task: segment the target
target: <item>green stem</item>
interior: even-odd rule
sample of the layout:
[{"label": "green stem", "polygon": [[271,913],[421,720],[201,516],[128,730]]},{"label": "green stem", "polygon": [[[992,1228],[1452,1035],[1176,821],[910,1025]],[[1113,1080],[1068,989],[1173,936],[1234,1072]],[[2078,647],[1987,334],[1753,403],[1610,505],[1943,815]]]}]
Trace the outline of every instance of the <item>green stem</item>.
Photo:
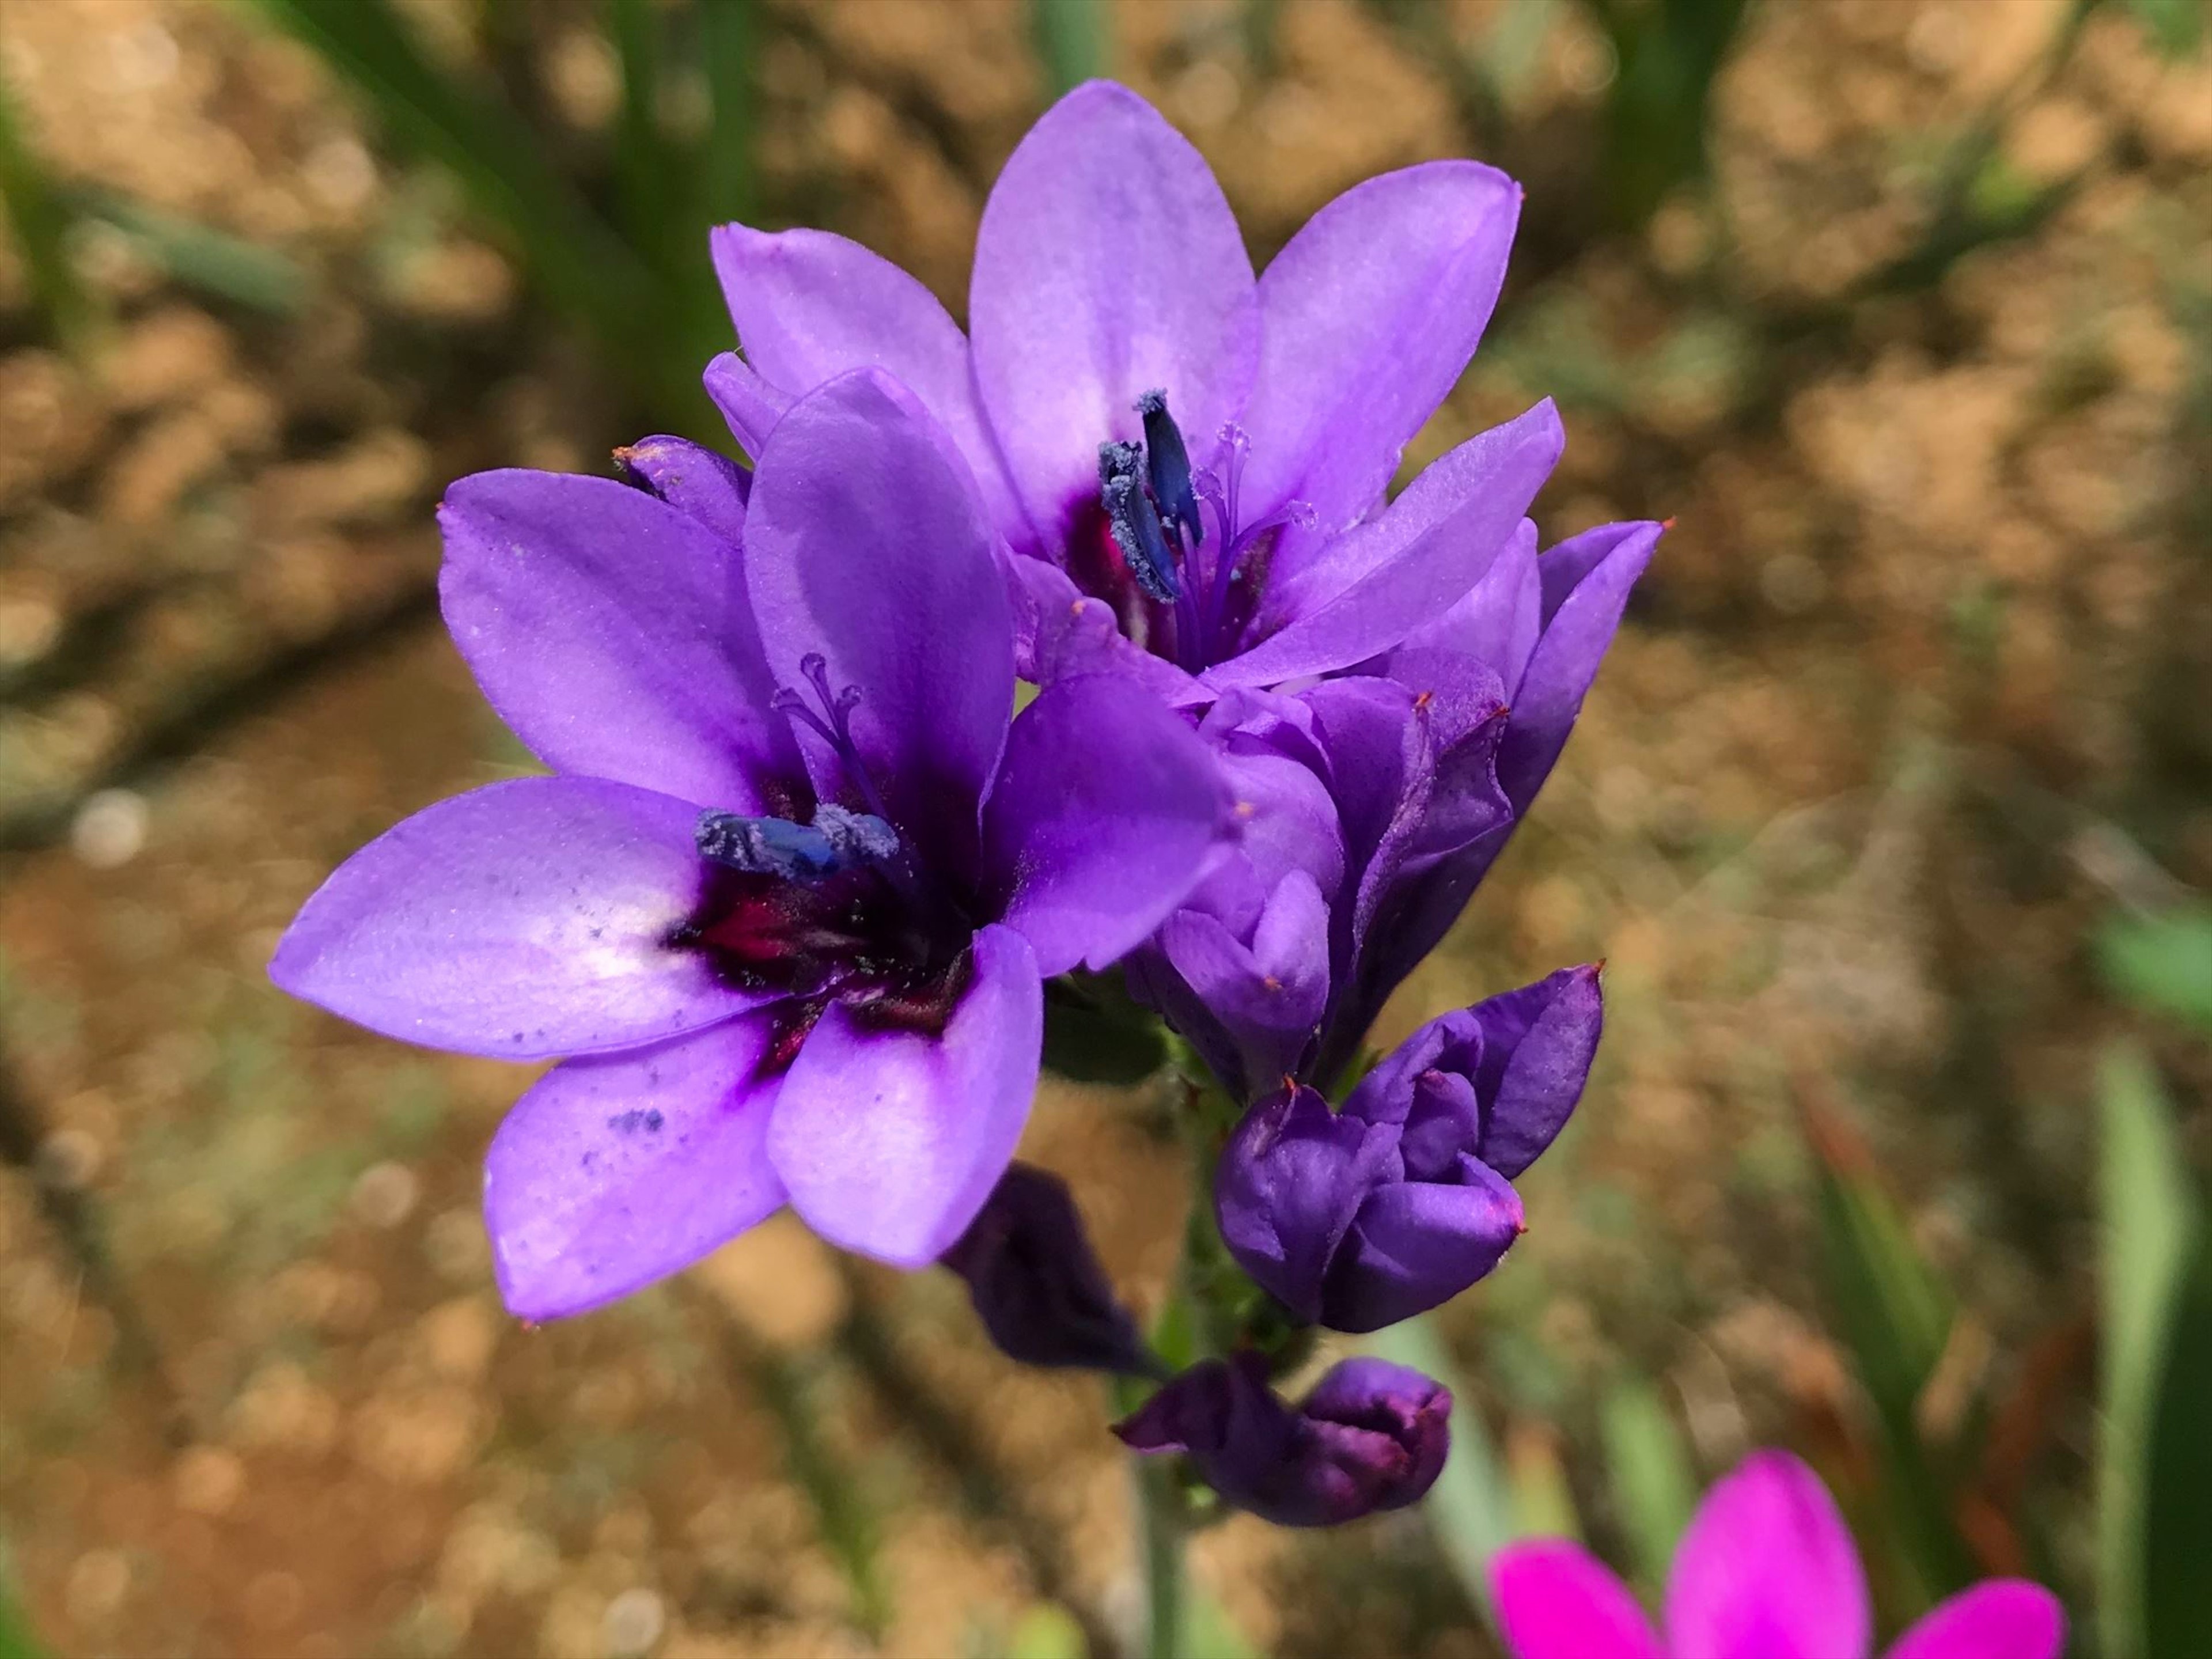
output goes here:
[{"label": "green stem", "polygon": [[1186,1502],[1170,1459],[1141,1459],[1134,1466],[1139,1549],[1146,1586],[1146,1629],[1143,1651],[1148,1659],[1179,1659],[1188,1578],[1185,1555],[1188,1531]]}]

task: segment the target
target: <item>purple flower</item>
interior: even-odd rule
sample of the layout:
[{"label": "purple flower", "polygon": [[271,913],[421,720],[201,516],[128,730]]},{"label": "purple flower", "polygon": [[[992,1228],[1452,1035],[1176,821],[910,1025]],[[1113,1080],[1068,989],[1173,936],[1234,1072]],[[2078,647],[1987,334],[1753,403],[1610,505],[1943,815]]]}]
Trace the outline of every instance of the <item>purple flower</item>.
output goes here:
[{"label": "purple flower", "polygon": [[1136,1375],[1147,1373],[1152,1366],[1127,1310],[1120,1304],[1091,1245],[1066,1183],[1047,1170],[1018,1162],[1009,1166],[981,1211],[941,1261],[966,1282],[976,1312],[997,1347],[1019,1363],[1045,1368],[1082,1368]]},{"label": "purple flower", "polygon": [[1431,650],[1419,686],[1370,674],[1330,678],[1294,695],[1248,690],[1225,695],[1204,718],[1200,732],[1217,751],[1244,824],[1242,839],[1131,964],[1132,984],[1194,1044],[1233,1097],[1246,1101],[1281,1075],[1316,1078],[1352,1018],[1363,1031],[1370,1014],[1349,997],[1376,941],[1376,921],[1443,861],[1503,832],[1510,811],[1494,777],[1505,712],[1496,674],[1471,657]]},{"label": "purple flower", "polygon": [[1557,1135],[1582,1092],[1602,1025],[1597,969],[1583,966],[1439,1018],[1423,1027],[1363,1079],[1338,1113],[1312,1088],[1289,1087],[1263,1099],[1245,1115],[1218,1160],[1214,1190],[1224,1243],[1246,1272],[1300,1319],[1345,1332],[1375,1331],[1439,1305],[1490,1273],[1524,1227],[1521,1203],[1510,1183]]},{"label": "purple flower", "polygon": [[436,1048],[520,1060],[569,1055],[522,1097],[488,1154],[485,1206],[501,1287],[516,1313],[542,1318],[592,1308],[681,1267],[788,1202],[825,1239],[901,1267],[933,1262],[968,1227],[1006,1169],[1028,1110],[1039,1060],[1042,978],[1121,956],[1177,902],[1224,832],[1226,805],[1212,762],[1181,720],[1109,676],[1056,684],[1013,720],[1013,630],[991,534],[933,427],[887,376],[843,376],[791,409],[752,476],[680,440],[650,439],[621,458],[635,483],[521,471],[484,473],[453,486],[443,506],[445,617],[489,702],[555,775],[495,784],[428,808],[357,853],[307,902],[270,967],[280,986],[374,1030]]},{"label": "purple flower", "polygon": [[1443,1467],[1449,1449],[1451,1395],[1421,1373],[1371,1358],[1353,1358],[1336,1364],[1295,1409],[1285,1405],[1268,1387],[1267,1361],[1248,1351],[1223,1360],[1207,1360],[1174,1377],[1114,1431],[1139,1453],[1182,1453],[1224,1501],[1282,1526],[1331,1526],[1414,1504],[1425,1495]]},{"label": "purple flower", "polygon": [[1650,562],[1667,524],[1638,520],[1602,526],[1569,538],[1539,556],[1535,526],[1525,520],[1480,582],[1444,615],[1415,630],[1402,646],[1368,667],[1418,689],[1449,684],[1470,657],[1496,672],[1509,711],[1496,747],[1495,777],[1510,811],[1492,834],[1474,837],[1402,880],[1376,905],[1365,937],[1372,940],[1346,987],[1316,1074],[1329,1076],[1346,1062],[1391,991],[1443,939],[1532,804],[1563,749],[1622,616],[1630,592]]},{"label": "purple flower", "polygon": [[[1870,1600],[1856,1549],[1832,1498],[1811,1471],[1788,1453],[1757,1453],[1707,1494],[1677,1552],[1667,1589],[1663,1642],[1621,1580],[1577,1544],[1552,1540],[1512,1545],[1492,1559],[1492,1584],[1508,1648],[1517,1659],[1866,1659],[1872,1650]],[[1887,1650],[1887,1659],[2058,1659],[2066,1628],[2063,1610],[2051,1593],[2027,1581],[1987,1581],[1942,1602],[1913,1626]]]},{"label": "purple flower", "polygon": [[1093,82],[1068,94],[1026,135],[994,186],[978,228],[966,337],[914,278],[847,240],[809,229],[769,234],[732,224],[716,232],[714,253],[744,355],[716,359],[707,381],[740,441],[755,453],[793,397],[854,366],[881,366],[910,386],[964,460],[989,518],[1011,548],[1027,674],[1041,682],[1109,664],[1139,674],[1176,703],[1342,669],[1389,650],[1460,599],[1487,569],[1558,459],[1564,436],[1549,402],[1446,455],[1397,501],[1378,511],[1404,448],[1460,376],[1482,334],[1501,284],[1522,194],[1511,179],[1469,161],[1437,161],[1366,180],[1321,210],[1256,278],[1221,191],[1199,154],[1139,98],[1120,85]]}]

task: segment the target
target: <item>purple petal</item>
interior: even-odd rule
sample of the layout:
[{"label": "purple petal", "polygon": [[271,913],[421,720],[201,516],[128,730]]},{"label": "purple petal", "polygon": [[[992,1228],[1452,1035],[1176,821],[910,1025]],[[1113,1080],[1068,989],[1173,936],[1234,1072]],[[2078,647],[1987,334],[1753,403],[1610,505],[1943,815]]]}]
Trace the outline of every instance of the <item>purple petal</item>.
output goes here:
[{"label": "purple petal", "polygon": [[1707,1493],[1675,1555],[1666,1599],[1665,1626],[1674,1659],[1865,1659],[1872,1638],[1867,1583],[1855,1545],[1832,1498],[1811,1470],[1788,1453],[1757,1452]]},{"label": "purple petal", "polygon": [[1205,681],[1218,689],[1268,684],[1346,667],[1399,646],[1418,626],[1445,611],[1480,582],[1517,527],[1564,449],[1564,434],[1554,408],[1547,399],[1516,420],[1472,438],[1429,466],[1377,517],[1323,544],[1309,562],[1296,564],[1280,557],[1272,568],[1260,626],[1274,631],[1251,649],[1206,672]]},{"label": "purple petal", "polygon": [[562,1063],[525,1094],[502,1123],[486,1156],[484,1206],[498,1282],[509,1310],[526,1320],[559,1317],[595,1308],[685,1267],[780,1208],[785,1195],[765,1150],[776,1084],[755,1079],[777,1025],[766,1015],[737,1019],[664,1045]]},{"label": "purple petal", "polygon": [[1042,982],[1028,941],[1012,929],[994,925],[975,934],[972,975],[942,1031],[935,1035],[877,1022],[837,1004],[827,1009],[785,1078],[769,1133],[769,1153],[799,1214],[826,1241],[894,1266],[915,1269],[935,1261],[972,1222],[1012,1159],[1035,1091],[1042,1033]]},{"label": "purple petal", "polygon": [[724,352],[711,360],[702,375],[702,384],[742,448],[750,456],[757,458],[763,453],[769,433],[793,401],[792,396],[769,385],[754,368],[734,353]]},{"label": "purple petal", "polygon": [[270,974],[280,988],[385,1035],[438,1048],[518,1060],[631,1048],[712,1025],[761,1004],[762,996],[723,984],[702,957],[666,942],[689,920],[700,896],[702,870],[692,841],[697,810],[689,804],[609,781],[533,777],[499,783],[437,804],[401,823],[351,857],[310,897],[277,947]]},{"label": "purple petal", "polygon": [[943,876],[973,876],[976,808],[999,763],[1013,696],[1012,630],[1005,582],[973,495],[939,448],[937,429],[894,380],[865,369],[839,378],[793,405],[763,452],[749,507],[746,565],[754,611],[778,683],[803,688],[802,660],[812,653],[825,658],[830,687],[860,691],[851,727],[860,756],[897,824],[922,836],[926,855]]},{"label": "purple petal", "polygon": [[1512,711],[1498,758],[1500,781],[1517,812],[1525,811],[1562,750],[1583,700],[1620,623],[1630,591],[1648,564],[1665,527],[1656,522],[1636,522],[1601,526],[1559,544],[1537,560],[1543,591],[1544,630],[1512,699]]},{"label": "purple petal", "polygon": [[1508,1546],[1491,1559],[1490,1573],[1498,1617],[1512,1659],[1668,1659],[1647,1618],[1626,1586],[1605,1565],[1580,1546],[1566,1541],[1541,1540]]},{"label": "purple petal", "polygon": [[1493,1270],[1525,1226],[1520,1200],[1505,1179],[1470,1157],[1460,1159],[1464,1185],[1410,1181],[1378,1187],[1365,1200],[1330,1269],[1319,1322],[1332,1329],[1356,1334],[1378,1330],[1435,1308],[1466,1290]]},{"label": "purple petal", "polygon": [[1498,297],[1520,207],[1521,188],[1504,173],[1468,161],[1437,161],[1364,180],[1322,209],[1276,256],[1258,283],[1264,337],[1260,367],[1242,422],[1253,443],[1242,489],[1255,521],[1295,496],[1319,514],[1316,537],[1323,540],[1358,520],[1386,490],[1403,449],[1456,382],[1474,352]]},{"label": "purple petal", "polygon": [[1093,675],[1050,686],[1015,720],[983,816],[984,858],[1006,922],[1028,937],[1045,977],[1083,965],[1103,969],[1143,940],[1180,904],[1229,830],[1231,801],[1212,755],[1186,721],[1117,676]]},{"label": "purple petal", "polygon": [[769,234],[738,223],[718,227],[710,237],[715,266],[747,362],[767,384],[795,398],[854,368],[880,368],[904,384],[951,436],[973,474],[991,520],[1017,549],[1032,547],[1036,538],[1015,498],[975,393],[967,341],[940,303],[917,279],[859,244],[830,233],[804,228]]},{"label": "purple petal", "polygon": [[[1112,673],[1135,683],[1156,700],[1170,708],[1187,708],[1212,702],[1214,694],[1201,682],[1180,667],[1137,645],[1122,634],[1110,606],[1097,598],[1070,598],[1062,606],[1038,617],[1030,678],[1043,685],[1088,674]],[[1064,574],[1038,559],[1017,559],[1018,566],[1048,568],[1072,597],[1075,591]],[[1022,569],[1017,580],[1033,595],[1042,582]]]},{"label": "purple petal", "polygon": [[746,603],[739,549],[696,519],[641,490],[609,479],[517,471],[480,473],[453,483],[438,513],[447,547],[440,593],[451,634],[495,709],[532,752],[558,771],[611,779],[703,805],[740,810],[758,807],[760,781],[798,770],[785,721],[769,709],[768,675]]},{"label": "purple petal", "polygon": [[1486,1107],[1479,1156],[1508,1178],[1520,1175],[1557,1137],[1583,1091],[1602,1030],[1602,994],[1598,965],[1589,965],[1557,971],[1534,985],[1487,1000],[1470,1011],[1483,1030],[1485,1044],[1477,1085]]},{"label": "purple petal", "polygon": [[744,515],[751,481],[750,471],[720,453],[683,438],[656,434],[617,449],[613,454],[621,477],[696,520],[733,546],[742,546]]},{"label": "purple petal", "polygon": [[1329,910],[1317,887],[1304,871],[1287,872],[1262,908],[1250,945],[1242,944],[1219,919],[1202,912],[1185,909],[1169,918],[1159,932],[1160,947],[1188,988],[1238,1043],[1245,1079],[1270,1079],[1295,1070],[1311,1042],[1326,1006],[1329,984]]},{"label": "purple petal", "polygon": [[2063,1611],[2057,1597],[2043,1587],[2027,1581],[2012,1579],[1984,1582],[1943,1601],[1909,1628],[1888,1651],[1887,1659],[2059,1659],[2067,1627]]},{"label": "purple petal", "polygon": [[1257,302],[1250,264],[1232,215],[1204,160],[1139,97],[1116,84],[1093,82],[1068,93],[1022,139],[993,189],[978,231],[969,312],[977,386],[1016,488],[1048,548],[1063,544],[1073,507],[1097,495],[1098,445],[1137,436],[1136,398],[1161,387],[1202,466],[1218,428],[1238,412],[1257,359]]},{"label": "purple petal", "polygon": [[1509,538],[1494,562],[1476,586],[1442,616],[1408,634],[1404,646],[1389,660],[1431,650],[1459,653],[1486,663],[1498,673],[1510,699],[1516,689],[1540,635],[1542,592],[1538,568],[1538,532],[1534,521],[1524,519]]},{"label": "purple petal", "polygon": [[1276,1091],[1249,1110],[1229,1140],[1217,1165],[1214,1194],[1218,1221],[1225,1246],[1247,1273],[1300,1318],[1310,1322],[1319,1317],[1328,1268],[1356,1214],[1393,1158],[1396,1133],[1333,1113],[1318,1091],[1301,1086]]}]

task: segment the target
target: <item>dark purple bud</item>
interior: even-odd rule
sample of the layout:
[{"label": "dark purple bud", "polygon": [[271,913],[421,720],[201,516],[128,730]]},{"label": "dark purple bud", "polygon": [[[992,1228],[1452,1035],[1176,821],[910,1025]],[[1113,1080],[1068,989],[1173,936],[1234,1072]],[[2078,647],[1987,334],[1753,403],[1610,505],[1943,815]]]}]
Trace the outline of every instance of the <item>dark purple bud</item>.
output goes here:
[{"label": "dark purple bud", "polygon": [[1089,1242],[1067,1186],[1056,1175],[1018,1162],[1010,1166],[975,1221],[940,1261],[966,1282],[976,1312],[997,1347],[1018,1362],[1042,1368],[1082,1368],[1136,1375],[1152,1374],[1152,1364],[1129,1315],[1120,1304]]},{"label": "dark purple bud", "polygon": [[1467,1149],[1509,1180],[1524,1171],[1558,1135],[1582,1094],[1601,1033],[1603,1009],[1599,963],[1555,971],[1542,981],[1440,1018],[1419,1029],[1362,1080],[1346,1101],[1345,1111],[1373,1122],[1404,1123],[1409,1159],[1417,1141],[1425,1146],[1438,1132],[1431,1127],[1443,1086],[1425,1078],[1462,1079],[1476,1112],[1475,1141]]},{"label": "dark purple bud", "polygon": [[1288,1406],[1268,1388],[1267,1361],[1245,1352],[1227,1359],[1205,1361],[1172,1379],[1114,1431],[1139,1453],[1182,1453],[1226,1503],[1285,1527],[1335,1525],[1418,1502],[1435,1482],[1449,1452],[1449,1391],[1420,1373],[1372,1358],[1352,1358],[1334,1365],[1297,1407]]},{"label": "dark purple bud", "polygon": [[1226,1248],[1255,1279],[1299,1318],[1346,1332],[1371,1332],[1441,1304],[1489,1273],[1524,1227],[1521,1202],[1510,1183],[1558,1134],[1583,1091],[1602,1024],[1597,969],[1585,966],[1442,1018],[1420,1029],[1361,1082],[1338,1113],[1311,1089],[1285,1089],[1255,1104],[1232,1135],[1217,1167],[1216,1214]]}]

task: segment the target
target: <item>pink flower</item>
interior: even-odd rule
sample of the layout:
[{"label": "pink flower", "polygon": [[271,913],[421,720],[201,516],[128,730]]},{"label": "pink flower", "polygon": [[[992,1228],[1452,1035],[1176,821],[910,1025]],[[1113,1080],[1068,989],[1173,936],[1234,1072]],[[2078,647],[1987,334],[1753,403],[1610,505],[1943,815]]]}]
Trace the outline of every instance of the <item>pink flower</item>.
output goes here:
[{"label": "pink flower", "polygon": [[[1581,1547],[1559,1540],[1528,1542],[1502,1550],[1492,1564],[1493,1588],[1507,1644],[1515,1659],[1866,1659],[1873,1646],[1869,1596],[1856,1548],[1830,1495],[1807,1466],[1786,1453],[1762,1450],[1708,1492],[1677,1552],[1667,1588],[1663,1641],[1623,1582]],[[2066,1630],[2061,1606],[2050,1591],[2025,1580],[1986,1581],[1942,1603],[1910,1628],[1887,1652],[1887,1659],[2057,1659]]]}]

